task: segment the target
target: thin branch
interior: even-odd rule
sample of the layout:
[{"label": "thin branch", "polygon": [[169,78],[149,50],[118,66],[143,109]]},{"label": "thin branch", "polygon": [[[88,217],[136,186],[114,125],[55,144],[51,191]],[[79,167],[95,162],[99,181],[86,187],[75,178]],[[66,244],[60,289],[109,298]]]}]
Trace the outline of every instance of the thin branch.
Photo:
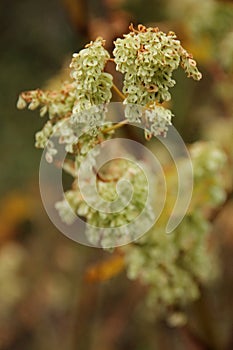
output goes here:
[{"label": "thin branch", "polygon": [[102,129],[102,133],[104,133],[104,134],[117,129],[122,127],[127,124],[128,124],[128,120],[126,119],[116,124],[114,124],[107,128],[103,130]]},{"label": "thin branch", "polygon": [[119,90],[117,86],[113,83],[112,89],[113,87],[113,89],[121,99],[123,102],[126,98],[126,96]]}]

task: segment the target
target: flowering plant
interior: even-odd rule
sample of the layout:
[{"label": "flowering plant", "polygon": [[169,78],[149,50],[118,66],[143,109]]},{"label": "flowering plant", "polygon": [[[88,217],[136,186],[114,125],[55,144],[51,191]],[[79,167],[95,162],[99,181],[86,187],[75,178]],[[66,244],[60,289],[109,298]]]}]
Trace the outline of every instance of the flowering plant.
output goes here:
[{"label": "flowering plant", "polygon": [[[184,49],[174,32],[165,33],[156,28],[147,28],[140,24],[137,29],[130,25],[130,32],[121,38],[116,39],[112,58],[104,47],[105,41],[101,38],[97,38],[78,53],[74,54],[70,65],[71,71],[71,80],[63,83],[60,89],[55,91],[43,91],[39,89],[21,93],[17,105],[20,110],[28,106],[31,111],[39,107],[41,118],[48,114],[48,120],[41,131],[36,133],[36,148],[47,148],[46,159],[51,163],[58,152],[50,136],[56,135],[71,157],[63,162],[63,169],[74,177],[72,188],[64,194],[64,199],[56,203],[56,207],[63,221],[70,224],[75,220],[75,215],[83,217],[88,225],[87,235],[91,244],[109,248],[128,234],[134,242],[134,232],[128,232],[127,224],[133,220],[146,208],[142,226],[153,218],[153,203],[147,200],[147,179],[140,168],[136,167],[132,156],[130,161],[116,159],[108,164],[104,169],[96,170],[96,158],[100,152],[94,149],[112,138],[118,128],[130,123],[137,123],[143,126],[146,139],[150,140],[153,136],[166,137],[168,129],[172,122],[172,113],[165,103],[171,99],[170,90],[176,83],[172,74],[180,65],[188,76],[197,81],[201,79],[201,75],[191,54]],[[198,297],[200,284],[209,280],[216,274],[215,265],[210,263],[214,258],[207,250],[210,225],[206,211],[223,203],[226,193],[220,176],[226,161],[225,154],[212,143],[193,144],[190,149],[194,170],[194,187],[193,198],[186,217],[170,236],[164,235],[167,217],[171,214],[172,190],[175,174],[174,168],[170,165],[165,172],[167,185],[171,190],[168,194],[167,203],[158,224],[147,234],[132,244],[121,247],[129,279],[139,279],[144,284],[149,285],[149,305],[156,306],[159,312],[169,311],[170,320],[174,325],[185,320],[178,313],[185,303]],[[93,153],[85,171],[95,173],[98,190],[101,197],[108,203],[106,207],[96,208],[86,202],[79,185],[79,173],[89,153]],[[114,210],[116,195],[116,182],[123,177],[133,184],[134,190],[130,203],[120,211]],[[116,92],[125,106],[125,118],[116,124],[106,118],[108,105],[112,98],[112,89]],[[113,76],[105,70],[108,61],[114,61],[117,71],[122,72],[123,86],[122,93],[113,82]],[[114,228],[114,235],[103,234],[108,227]],[[123,194],[120,199],[121,205],[128,201]],[[208,189],[203,196],[202,190],[206,185]],[[100,231],[92,230],[92,227],[101,227]],[[123,188],[123,193],[127,195],[127,188]],[[160,189],[154,185],[158,195]]]}]

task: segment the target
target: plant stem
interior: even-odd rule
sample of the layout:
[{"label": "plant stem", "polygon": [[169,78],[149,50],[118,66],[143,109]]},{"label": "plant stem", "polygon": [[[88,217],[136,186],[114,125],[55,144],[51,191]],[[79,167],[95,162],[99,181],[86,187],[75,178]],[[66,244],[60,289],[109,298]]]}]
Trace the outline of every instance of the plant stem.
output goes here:
[{"label": "plant stem", "polygon": [[122,101],[125,100],[126,97],[124,95],[113,82],[113,86],[112,87],[117,94],[121,99]]},{"label": "plant stem", "polygon": [[120,122],[116,124],[114,124],[102,131],[103,133],[107,133],[113,130],[115,130],[119,128],[120,128],[128,123],[128,121],[129,120],[125,119]]}]

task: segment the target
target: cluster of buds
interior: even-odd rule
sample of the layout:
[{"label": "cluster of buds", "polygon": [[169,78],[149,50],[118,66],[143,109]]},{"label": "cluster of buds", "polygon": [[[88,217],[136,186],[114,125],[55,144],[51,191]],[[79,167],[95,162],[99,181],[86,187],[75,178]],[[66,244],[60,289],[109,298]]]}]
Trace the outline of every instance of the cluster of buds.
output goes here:
[{"label": "cluster of buds", "polygon": [[[156,104],[171,100],[169,89],[174,86],[176,82],[173,78],[173,73],[180,65],[184,69],[188,76],[196,80],[200,80],[201,76],[192,57],[181,45],[174,32],[170,32],[166,34],[157,28],[147,28],[139,24],[137,31],[131,24],[129,34],[125,35],[123,39],[119,38],[115,41],[115,48],[113,52],[115,57],[116,69],[124,74],[124,81],[123,92],[126,97],[124,103],[137,104],[150,109],[150,120],[154,120],[151,135],[165,134],[167,127],[171,122],[170,118],[171,114],[157,108]],[[161,124],[161,118],[165,119]],[[158,128],[154,127],[158,124]]]},{"label": "cluster of buds", "polygon": [[110,58],[108,51],[104,47],[104,41],[102,38],[98,38],[89,44],[82,50],[78,53],[73,54],[73,58],[70,65],[71,71],[71,76],[74,80],[75,88],[76,102],[73,109],[73,114],[75,114],[88,109],[94,105],[98,105],[110,102],[112,96],[111,92],[112,84],[112,75],[108,73],[104,72],[105,65]]}]

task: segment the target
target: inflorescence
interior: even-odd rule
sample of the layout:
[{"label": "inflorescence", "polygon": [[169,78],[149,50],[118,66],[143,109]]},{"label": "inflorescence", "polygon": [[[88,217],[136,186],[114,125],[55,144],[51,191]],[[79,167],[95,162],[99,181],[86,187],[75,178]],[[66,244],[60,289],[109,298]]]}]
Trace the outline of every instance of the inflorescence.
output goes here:
[{"label": "inflorescence", "polygon": [[[62,84],[61,88],[55,91],[43,91],[39,89],[21,93],[17,105],[20,110],[28,106],[31,111],[39,107],[41,118],[48,114],[48,119],[43,129],[36,134],[36,148],[47,148],[46,160],[52,163],[57,151],[51,139],[54,134],[64,145],[71,158],[63,163],[63,168],[75,178],[72,187],[56,205],[62,220],[71,224],[77,215],[84,218],[88,224],[87,235],[91,243],[109,247],[126,235],[131,235],[132,241],[134,232],[125,232],[125,225],[136,217],[146,207],[146,214],[142,221],[142,225],[153,217],[153,203],[147,203],[147,181],[140,168],[135,167],[133,156],[132,162],[116,159],[103,172],[95,170],[95,159],[99,151],[95,153],[95,147],[114,136],[115,129],[130,122],[143,125],[147,139],[160,134],[165,137],[169,126],[172,122],[172,112],[162,104],[171,99],[170,89],[176,84],[172,73],[181,65],[188,77],[198,81],[202,78],[194,59],[183,47],[173,31],[166,34],[156,28],[147,28],[140,24],[136,30],[131,24],[129,33],[116,40],[112,58],[104,47],[105,41],[101,38],[97,38],[78,53],[74,54],[70,65],[71,71],[71,80]],[[194,197],[187,216],[171,236],[164,235],[165,223],[161,220],[157,229],[153,228],[150,232],[138,241],[124,248],[128,276],[132,279],[139,279],[143,283],[150,286],[149,303],[161,311],[175,307],[181,307],[188,301],[196,299],[199,294],[199,284],[208,280],[212,272],[207,269],[210,259],[207,250],[207,240],[209,229],[209,222],[203,210],[220,205],[225,199],[225,191],[221,179],[221,170],[226,160],[225,155],[212,144],[198,144],[190,148],[194,166]],[[85,202],[78,184],[78,176],[80,168],[87,156],[93,150],[90,171],[95,173],[99,194],[111,208],[116,198],[116,182],[122,177],[130,181],[134,190],[131,202],[122,212],[105,213],[101,210],[94,209]],[[106,72],[106,65],[110,60],[115,62],[117,71],[123,74],[123,91],[119,93],[125,105],[125,120],[117,125],[106,119],[106,112],[112,97],[112,88],[118,89],[114,86],[112,75]],[[113,227],[114,236],[104,235],[104,228]],[[100,227],[101,236],[98,236],[91,226]],[[158,196],[159,190],[155,185],[154,197]],[[172,186],[172,176],[169,174],[167,181]],[[203,199],[203,185],[206,195]],[[170,215],[169,209],[164,212]],[[120,200],[124,203],[124,195]]]}]

